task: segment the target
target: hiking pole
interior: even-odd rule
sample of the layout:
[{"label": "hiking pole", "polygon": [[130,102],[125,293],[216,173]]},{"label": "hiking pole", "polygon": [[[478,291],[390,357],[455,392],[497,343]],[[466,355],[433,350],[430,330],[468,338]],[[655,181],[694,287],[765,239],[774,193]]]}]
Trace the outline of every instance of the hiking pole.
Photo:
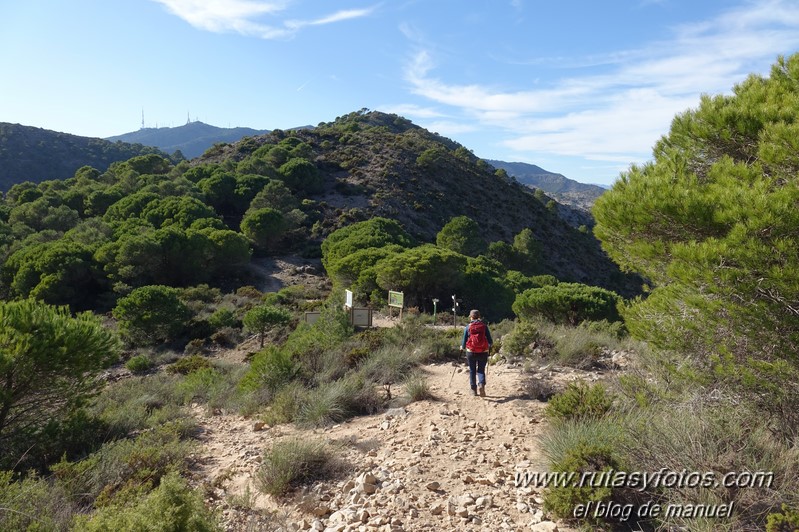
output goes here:
[{"label": "hiking pole", "polygon": [[[455,374],[458,368],[458,364],[459,363],[456,363],[451,376],[448,387],[451,387],[451,384]],[[458,362],[460,361],[460,356],[458,359]],[[462,353],[462,348],[461,351]]]}]

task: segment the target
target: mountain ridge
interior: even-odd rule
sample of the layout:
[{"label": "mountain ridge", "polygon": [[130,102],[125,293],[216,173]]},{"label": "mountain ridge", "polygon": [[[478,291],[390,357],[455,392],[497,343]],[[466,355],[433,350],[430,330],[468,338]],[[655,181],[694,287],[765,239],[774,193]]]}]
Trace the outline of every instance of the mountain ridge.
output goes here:
[{"label": "mountain ridge", "polygon": [[110,137],[105,140],[139,143],[156,147],[167,153],[181,152],[184,157],[192,159],[201,155],[212,146],[219,142],[235,142],[246,136],[253,136],[268,133],[270,130],[259,130],[247,127],[222,128],[198,121],[193,121],[181,126],[171,127],[147,128]]},{"label": "mountain ridge", "polygon": [[117,141],[113,142],[95,137],[86,137],[18,124],[0,122],[0,191],[7,190],[15,184],[25,181],[39,182],[52,179],[65,179],[71,177],[81,167],[89,165],[103,172],[114,162],[126,160],[138,155],[153,154],[168,156],[154,147]]},{"label": "mountain ridge", "polygon": [[604,193],[607,189],[597,185],[583,183],[569,178],[559,173],[550,172],[534,164],[518,162],[509,162],[497,160],[486,160],[491,164],[506,171],[509,175],[515,177],[520,183],[540,189],[550,195],[560,203],[586,211],[590,211],[594,201]]}]

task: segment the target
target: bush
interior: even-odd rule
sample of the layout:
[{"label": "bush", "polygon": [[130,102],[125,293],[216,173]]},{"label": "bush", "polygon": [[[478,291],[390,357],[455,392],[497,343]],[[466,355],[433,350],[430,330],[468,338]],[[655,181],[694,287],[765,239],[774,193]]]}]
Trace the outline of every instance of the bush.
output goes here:
[{"label": "bush", "polygon": [[215,331],[224,327],[236,327],[240,326],[240,323],[231,310],[226,308],[222,308],[217,310],[208,318],[208,322],[211,328]]},{"label": "bush", "polygon": [[214,366],[208,358],[198,355],[191,355],[182,358],[167,367],[166,370],[168,373],[175,374],[187,375],[199,370],[212,368]]},{"label": "bush", "polygon": [[297,421],[303,424],[313,426],[323,426],[342,421],[360,414],[372,414],[377,411],[381,403],[371,382],[358,375],[351,375],[331,383],[323,384],[309,393],[306,397],[298,412]]},{"label": "bush", "polygon": [[359,373],[369,380],[379,385],[390,384],[395,384],[404,380],[410,373],[417,363],[412,358],[405,350],[392,346],[388,345],[381,348],[372,354],[361,363],[358,369]]},{"label": "bush", "polygon": [[411,401],[421,401],[435,399],[428,383],[424,376],[420,373],[413,373],[405,382],[405,391]]},{"label": "bush", "polygon": [[186,417],[180,406],[181,401],[176,391],[177,378],[164,374],[157,374],[145,377],[132,378],[109,386],[93,401],[88,412],[99,419],[107,426],[105,436],[109,438],[125,437],[134,432],[157,427],[165,423],[179,420],[183,424],[182,435],[192,432],[194,426],[192,418]]},{"label": "bush", "polygon": [[[544,492],[544,509],[561,518],[573,518],[576,505],[610,501],[613,497],[615,488],[604,486],[594,486],[589,483],[574,483],[578,485],[556,486],[551,487]],[[610,472],[624,470],[614,455],[612,447],[588,443],[581,443],[569,450],[564,458],[559,462],[552,464],[552,470],[559,472],[573,472],[579,475],[584,472]]]},{"label": "bush", "polygon": [[264,453],[262,465],[257,474],[258,487],[264,493],[277,496],[286,494],[291,489],[316,479],[325,478],[336,472],[336,465],[333,460],[330,452],[323,442],[304,439],[288,439],[277,442]]},{"label": "bush", "polygon": [[770,514],[767,519],[766,532],[796,532],[799,528],[799,511],[791,509],[786,505],[782,505],[782,511],[777,513]]},{"label": "bush", "polygon": [[614,399],[608,393],[604,385],[600,383],[589,385],[583,382],[571,382],[563,392],[554,396],[549,402],[545,410],[545,415],[552,420],[575,420],[587,418],[598,418],[603,416],[611,409]]},{"label": "bush", "polygon": [[143,373],[151,368],[151,362],[148,356],[143,354],[142,354],[131,357],[125,364],[125,367],[133,373]]},{"label": "bush", "polygon": [[611,321],[621,321],[617,308],[621,298],[613,292],[602,288],[575,283],[560,283],[556,285],[551,285],[528,290],[519,295],[513,305],[513,311],[520,317],[526,319],[541,316],[555,323],[565,323],[575,326],[586,319],[596,321],[604,319]]},{"label": "bush", "polygon": [[224,377],[223,372],[213,367],[205,367],[189,373],[177,384],[176,391],[182,399],[182,402],[186,404],[197,401],[200,402],[206,402],[211,398],[219,394],[227,388],[229,383],[227,383]]},{"label": "bush", "polygon": [[285,351],[273,346],[269,346],[255,355],[246,374],[239,385],[244,389],[250,391],[263,390],[266,394],[267,400],[294,379],[298,373],[298,368],[289,354]]},{"label": "bush", "polygon": [[138,530],[152,532],[172,532],[177,531],[210,532],[222,530],[217,518],[206,508],[201,494],[191,489],[177,473],[171,473],[163,477],[159,486],[145,497],[128,506],[113,506],[102,508],[90,516],[80,516],[74,522],[75,529],[90,532],[102,532],[112,530]]},{"label": "bush", "polygon": [[502,344],[505,351],[512,355],[520,355],[524,356],[533,354],[533,346],[541,337],[540,333],[536,324],[528,321],[517,321],[513,330],[508,334],[503,337]]},{"label": "bush", "polygon": [[11,471],[0,471],[0,530],[9,531],[34,531],[67,530],[71,518],[76,509],[72,503],[67,497],[62,488],[34,475],[14,482]]},{"label": "bush", "polygon": [[94,505],[98,507],[125,502],[157,486],[163,476],[170,472],[186,471],[188,467],[188,458],[193,446],[192,442],[182,441],[178,424],[168,423],[152,431],[143,433],[137,439],[124,439],[108,443],[87,458],[77,462],[62,461],[52,467],[56,480],[75,498],[75,502],[81,505]]},{"label": "bush", "polygon": [[114,317],[118,320],[120,332],[129,341],[139,344],[151,344],[174,339],[183,331],[191,317],[190,309],[178,298],[179,290],[166,286],[155,285],[141,287],[133,290],[130,294],[120,299],[113,311]]},{"label": "bush", "polygon": [[[799,503],[799,494],[796,490],[796,479],[799,474],[799,449],[794,445],[787,445],[768,427],[763,425],[761,412],[744,404],[736,404],[737,398],[724,399],[725,391],[717,389],[710,393],[698,390],[679,403],[638,410],[624,419],[624,427],[628,440],[625,450],[625,461],[633,470],[654,471],[661,469],[717,472],[717,477],[728,472],[764,472],[772,475],[765,485],[747,488],[729,489],[721,486],[701,487],[677,487],[656,493],[664,504],[725,504],[734,503],[735,513],[726,523],[715,521],[715,528],[723,526],[736,530],[762,530],[766,525],[768,513],[779,511],[783,503],[795,508]],[[675,516],[663,521],[665,527],[695,527],[694,520]]]}]

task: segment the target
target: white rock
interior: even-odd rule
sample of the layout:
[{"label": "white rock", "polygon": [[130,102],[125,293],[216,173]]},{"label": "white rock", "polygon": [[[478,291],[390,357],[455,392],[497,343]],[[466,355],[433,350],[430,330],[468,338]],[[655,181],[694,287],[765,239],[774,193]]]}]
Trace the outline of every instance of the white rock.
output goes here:
[{"label": "white rock", "polygon": [[558,527],[554,522],[550,521],[544,521],[544,522],[533,524],[530,528],[531,531],[536,532],[558,532]]},{"label": "white rock", "polygon": [[472,496],[468,495],[463,495],[458,497],[456,501],[458,505],[466,507],[467,506],[473,505],[475,504],[475,500]]},{"label": "white rock", "polygon": [[490,508],[493,504],[493,500],[491,496],[481,496],[476,499],[475,504],[477,509],[483,509]]}]

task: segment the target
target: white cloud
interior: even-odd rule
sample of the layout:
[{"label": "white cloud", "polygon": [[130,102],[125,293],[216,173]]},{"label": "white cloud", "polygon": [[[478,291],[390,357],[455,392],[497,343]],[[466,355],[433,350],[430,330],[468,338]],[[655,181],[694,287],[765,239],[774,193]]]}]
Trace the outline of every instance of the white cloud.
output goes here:
[{"label": "white cloud", "polygon": [[379,110],[386,113],[396,114],[405,117],[429,119],[430,118],[441,118],[447,116],[439,110],[433,107],[426,107],[410,104],[400,104],[398,105],[388,105],[380,106]]},{"label": "white cloud", "polygon": [[[231,32],[268,39],[292,37],[299,29],[309,26],[324,25],[367,16],[374,11],[376,7],[357,9],[341,10],[331,14],[308,20],[289,19],[281,20],[276,18],[285,12],[293,3],[289,0],[260,1],[256,0],[152,0],[165,6],[168,11],[189,23],[196,28],[217,33]],[[264,16],[270,16],[275,20],[270,25],[261,21]]]},{"label": "white cloud", "polygon": [[[451,83],[437,77],[434,56],[426,50],[418,51],[405,67],[405,78],[413,93],[445,107],[449,115],[457,114],[464,123],[499,132],[505,139],[500,144],[521,153],[544,153],[622,163],[639,162],[649,159],[653,144],[667,131],[674,115],[697,105],[701,93],[728,93],[753,70],[771,64],[777,56],[799,48],[799,4],[787,1],[765,0],[749,3],[704,22],[675,28],[671,41],[651,43],[638,50],[620,50],[602,57],[592,57],[568,61],[574,64],[605,65],[604,73],[575,77],[564,77],[533,86],[509,88],[485,85]],[[551,58],[536,58],[528,63],[549,63]]]},{"label": "white cloud", "polygon": [[310,20],[289,20],[284,23],[289,28],[296,30],[306,26],[323,25],[367,16],[373,12],[375,8],[368,8],[370,9],[344,10],[316,19]]},{"label": "white cloud", "polygon": [[465,133],[469,133],[477,130],[478,126],[475,124],[470,124],[458,121],[444,120],[440,120],[436,121],[421,121],[418,125],[432,132],[445,136],[455,135]]}]

